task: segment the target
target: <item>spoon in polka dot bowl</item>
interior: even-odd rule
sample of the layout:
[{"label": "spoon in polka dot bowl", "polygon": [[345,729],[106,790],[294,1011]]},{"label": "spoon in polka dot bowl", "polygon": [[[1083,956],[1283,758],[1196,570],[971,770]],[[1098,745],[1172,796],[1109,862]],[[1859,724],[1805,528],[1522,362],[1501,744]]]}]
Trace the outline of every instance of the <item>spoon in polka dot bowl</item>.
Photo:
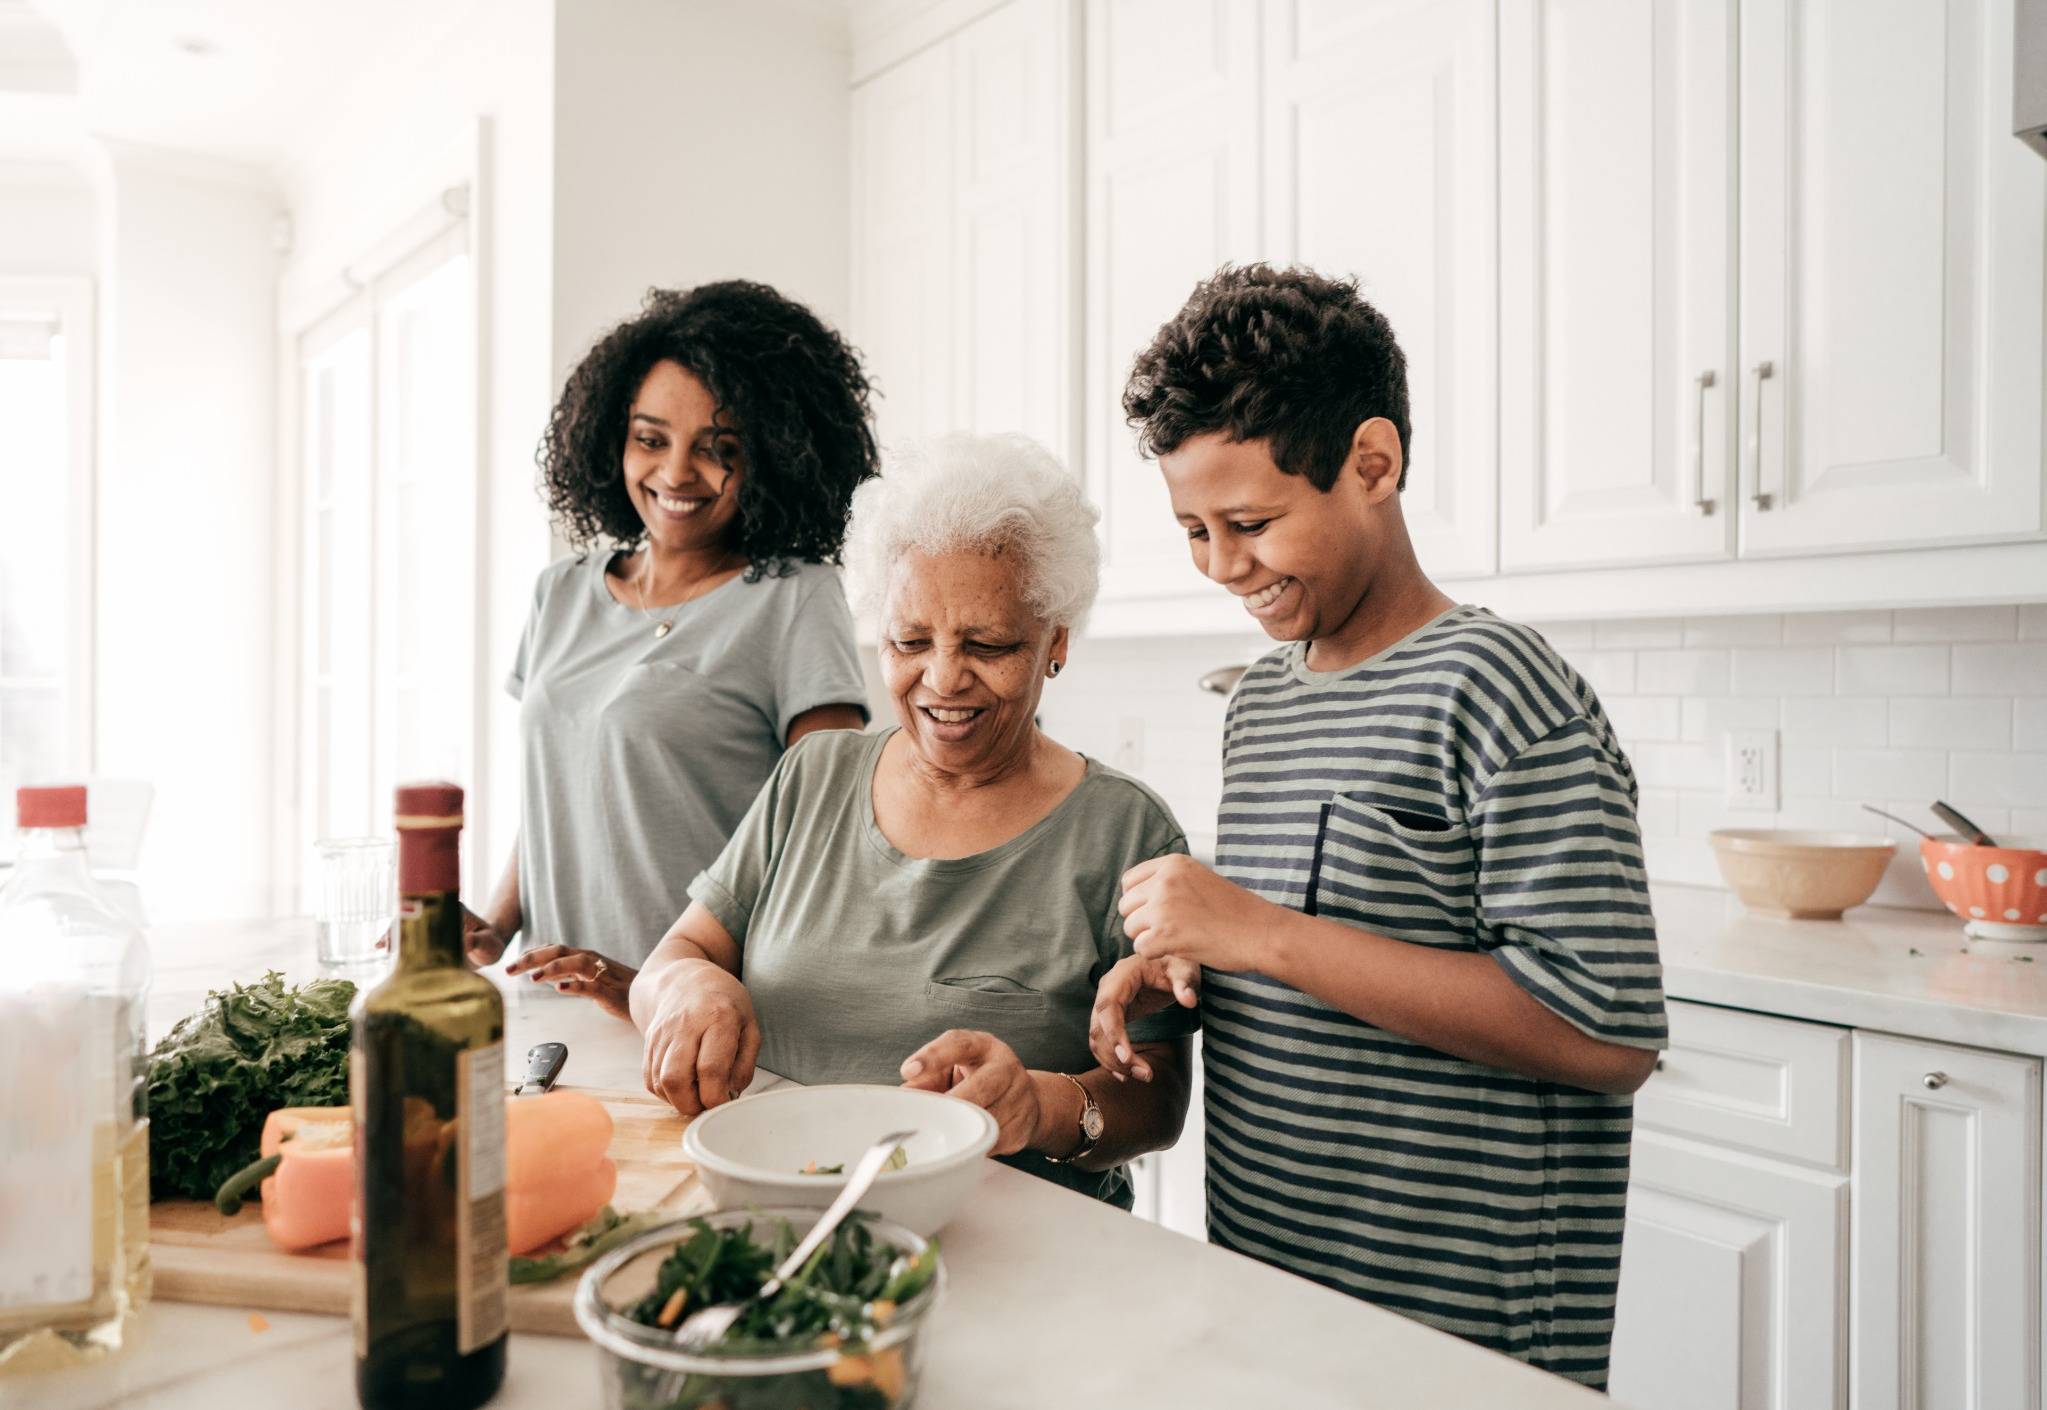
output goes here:
[{"label": "spoon in polka dot bowl", "polygon": [[1919,847],[1929,886],[1946,907],[1965,922],[1965,932],[1976,940],[2015,942],[2047,942],[2047,838],[2006,837],[1996,845],[1978,845],[1957,837],[1927,837]]}]

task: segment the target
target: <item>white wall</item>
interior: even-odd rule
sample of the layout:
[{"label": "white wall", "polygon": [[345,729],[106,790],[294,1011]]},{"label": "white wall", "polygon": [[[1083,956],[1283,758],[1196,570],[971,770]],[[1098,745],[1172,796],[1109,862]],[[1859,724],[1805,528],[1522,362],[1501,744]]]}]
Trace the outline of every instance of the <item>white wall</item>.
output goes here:
[{"label": "white wall", "polygon": [[736,276],[760,280],[809,305],[828,322],[843,327],[850,305],[850,47],[844,14],[835,7],[794,0],[580,0],[559,8],[556,38],[555,256],[554,313],[558,381],[600,332],[634,311],[649,286],[680,287]]},{"label": "white wall", "polygon": [[0,161],[0,273],[91,275],[98,269],[98,238],[96,200],[88,177],[67,165],[45,162]]},{"label": "white wall", "polygon": [[[1640,819],[1652,880],[1720,886],[1706,833],[1718,827],[1810,827],[1889,833],[1900,841],[1899,856],[1874,899],[1881,903],[1938,909],[1917,862],[1916,837],[1860,810],[1866,801],[1939,832],[1926,806],[1943,797],[1987,830],[2047,837],[2047,606],[1811,614],[1549,624],[1540,630],[1597,690],[1635,767],[1642,792]],[[1195,679],[1217,666],[1249,662],[1273,647],[1262,633],[1237,636],[1137,641],[1082,639],[1060,681],[1047,683],[1042,710],[1045,726],[1062,743],[1127,768],[1128,722],[1136,722],[1142,739],[1132,770],[1162,794],[1198,846],[1212,839],[1221,786],[1222,699],[1197,690]],[[1726,730],[1734,726],[1780,730],[1782,807],[1777,813],[1728,810],[1723,802]]]},{"label": "white wall", "polygon": [[273,651],[271,631],[275,254],[276,198],[257,174],[135,148],[109,146],[100,199],[100,361],[96,495],[95,767],[104,775],[151,780],[158,795],[139,870],[143,893],[158,918],[259,914],[269,911],[268,848],[275,817],[270,758]]}]

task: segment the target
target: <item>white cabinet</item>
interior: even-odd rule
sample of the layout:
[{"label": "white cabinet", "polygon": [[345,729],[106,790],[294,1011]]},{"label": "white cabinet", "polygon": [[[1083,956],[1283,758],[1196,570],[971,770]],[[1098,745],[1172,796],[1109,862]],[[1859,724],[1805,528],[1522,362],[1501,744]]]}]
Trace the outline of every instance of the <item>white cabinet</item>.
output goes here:
[{"label": "white cabinet", "polygon": [[1734,0],[1528,0],[1500,11],[1501,211],[1501,559],[1506,569],[1723,559],[1733,554],[1734,392]]},{"label": "white cabinet", "polygon": [[1638,1097],[1611,1376],[1614,1397],[1641,1410],[1834,1410],[1845,1403],[1848,1306],[1846,1138],[1848,1032],[1844,1029],[1683,1002],[1669,1004],[1670,1045]]},{"label": "white cabinet", "polygon": [[2035,1059],[1859,1032],[1854,1042],[1854,1406],[1859,1410],[2036,1410],[2040,1403],[2041,1067]]},{"label": "white cabinet", "polygon": [[1903,0],[1548,0],[1502,7],[1502,561],[1509,570],[1779,556],[2037,537],[2042,527],[2043,272],[2047,271],[2047,167],[2009,135],[2013,26],[2010,0],[1953,6]]},{"label": "white cabinet", "polygon": [[1103,597],[1138,600],[1217,592],[1195,569],[1157,468],[1140,457],[1122,411],[1122,394],[1134,359],[1183,305],[1196,284],[1226,262],[1256,259],[1260,252],[1260,193],[1257,146],[1257,6],[1227,0],[1091,0],[1086,19],[1086,460],[1090,492],[1103,516]]},{"label": "white cabinet", "polygon": [[1070,462],[1076,454],[1077,348],[1073,333],[1077,272],[1076,179],[1070,159],[1077,83],[1072,0],[1010,0],[949,36],[872,75],[853,89],[853,307],[850,332],[878,389],[877,428],[884,449],[948,430],[1024,431]]},{"label": "white cabinet", "polygon": [[1916,0],[1743,0],[1741,31],[1741,396],[1748,443],[1743,465],[1742,552],[1772,554],[2035,535],[2042,527],[2043,269],[2047,269],[2047,165],[2011,136],[2014,19],[2010,0],[1945,5]]},{"label": "white cabinet", "polygon": [[1469,578],[1495,571],[1497,460],[1496,146],[1493,9],[1483,4],[1342,5],[1303,0],[1269,0],[1265,7],[1263,258],[1358,279],[1361,293],[1388,318],[1406,356],[1412,423],[1412,470],[1403,497],[1404,514],[1422,567],[1437,579]]},{"label": "white cabinet", "polygon": [[1845,1284],[1840,1276],[1847,1205],[1846,1177],[1656,1132],[1641,1132],[1635,1139],[1610,1386],[1616,1401],[1647,1410],[1822,1410],[1842,1403],[1840,1327],[1845,1319]]}]

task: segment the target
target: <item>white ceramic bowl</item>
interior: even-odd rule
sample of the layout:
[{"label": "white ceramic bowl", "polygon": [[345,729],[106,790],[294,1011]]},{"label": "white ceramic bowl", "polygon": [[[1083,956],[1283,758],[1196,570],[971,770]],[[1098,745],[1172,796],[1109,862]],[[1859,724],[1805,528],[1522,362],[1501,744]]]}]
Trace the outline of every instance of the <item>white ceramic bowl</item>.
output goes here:
[{"label": "white ceramic bowl", "polygon": [[1896,846],[1891,839],[1873,834],[1783,829],[1720,829],[1709,834],[1722,875],[1748,909],[1764,914],[1799,919],[1838,919],[1844,910],[1866,902],[1882,879]]},{"label": "white ceramic bowl", "polygon": [[684,1147],[721,1210],[775,1206],[825,1207],[845,1185],[843,1176],[800,1174],[806,1164],[851,1166],[874,1140],[893,1130],[908,1129],[917,1133],[905,1144],[907,1167],[882,1173],[858,1206],[928,1238],[944,1227],[981,1178],[983,1160],[995,1141],[998,1126],[985,1110],[949,1095],[873,1084],[774,1088],[720,1106],[692,1120],[684,1133]]}]

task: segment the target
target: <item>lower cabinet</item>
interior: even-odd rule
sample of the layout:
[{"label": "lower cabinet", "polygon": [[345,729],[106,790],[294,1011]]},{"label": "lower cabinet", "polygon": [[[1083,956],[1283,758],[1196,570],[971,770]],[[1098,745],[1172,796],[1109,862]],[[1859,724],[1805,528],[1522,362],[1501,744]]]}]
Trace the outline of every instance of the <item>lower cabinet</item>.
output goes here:
[{"label": "lower cabinet", "polygon": [[1645,1131],[1635,1141],[1611,1379],[1612,1395],[1622,1404],[1668,1410],[1799,1410],[1840,1404],[1846,1308],[1847,1178],[1697,1141]]},{"label": "lower cabinet", "polygon": [[2021,1056],[1680,1002],[1671,1004],[1671,1049],[1639,1097],[1610,1387],[1618,1403],[1650,1410],[2041,1410],[2042,1064]]},{"label": "lower cabinet", "polygon": [[1859,1032],[1854,1041],[1853,1396],[1855,1410],[2036,1410],[2040,1406],[2041,1252],[2041,1063],[2032,1058]]}]

